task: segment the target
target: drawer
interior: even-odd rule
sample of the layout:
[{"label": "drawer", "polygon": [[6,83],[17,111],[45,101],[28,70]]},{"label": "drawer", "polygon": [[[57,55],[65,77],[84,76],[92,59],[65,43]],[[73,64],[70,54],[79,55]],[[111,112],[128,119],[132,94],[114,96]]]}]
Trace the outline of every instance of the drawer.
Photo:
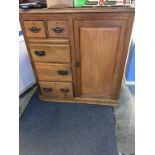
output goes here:
[{"label": "drawer", "polygon": [[66,21],[53,21],[49,20],[48,22],[47,20],[48,32],[48,36],[51,37],[68,37],[68,22]]},{"label": "drawer", "polygon": [[68,45],[63,45],[41,44],[29,44],[31,53],[34,61],[39,62],[48,62],[69,63],[71,61],[70,52],[70,46]]},{"label": "drawer", "polygon": [[73,97],[73,92],[72,83],[56,82],[42,82],[40,81],[39,83],[42,95],[46,96],[55,97],[61,97],[63,98],[70,97],[68,98]]},{"label": "drawer", "polygon": [[71,65],[69,64],[56,64],[40,63],[35,63],[36,71],[37,71],[38,79],[41,81],[59,81],[72,82],[72,80]]},{"label": "drawer", "polygon": [[24,21],[25,32],[26,32],[27,37],[32,37],[45,38],[46,37],[46,33],[44,21]]}]

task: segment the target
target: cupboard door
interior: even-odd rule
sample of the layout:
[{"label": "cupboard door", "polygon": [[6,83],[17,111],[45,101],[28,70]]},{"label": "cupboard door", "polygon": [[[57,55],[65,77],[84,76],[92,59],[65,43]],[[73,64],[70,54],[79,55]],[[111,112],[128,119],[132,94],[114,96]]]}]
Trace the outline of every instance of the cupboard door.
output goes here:
[{"label": "cupboard door", "polygon": [[120,62],[120,58],[123,46],[123,37],[125,33],[125,27],[126,23],[122,20],[118,20],[114,21],[110,20],[76,20],[74,24],[75,30],[75,43],[76,57],[76,61],[80,63],[76,70],[78,79],[77,81],[78,85],[78,92],[79,96],[85,97],[100,98],[113,98],[115,91],[114,89],[117,83],[118,67],[115,66],[122,62]]}]

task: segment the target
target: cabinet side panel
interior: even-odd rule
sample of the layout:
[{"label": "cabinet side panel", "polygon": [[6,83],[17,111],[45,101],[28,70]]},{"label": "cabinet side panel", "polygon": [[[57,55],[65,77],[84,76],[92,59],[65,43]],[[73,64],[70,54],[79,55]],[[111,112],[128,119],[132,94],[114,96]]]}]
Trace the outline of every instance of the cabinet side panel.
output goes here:
[{"label": "cabinet side panel", "polygon": [[113,91],[112,89],[113,87],[113,79],[115,71],[115,65],[120,33],[120,27],[81,27],[80,30],[80,41],[81,61],[81,69],[82,89],[82,95],[85,96],[92,96],[96,97],[107,96],[111,96]]}]

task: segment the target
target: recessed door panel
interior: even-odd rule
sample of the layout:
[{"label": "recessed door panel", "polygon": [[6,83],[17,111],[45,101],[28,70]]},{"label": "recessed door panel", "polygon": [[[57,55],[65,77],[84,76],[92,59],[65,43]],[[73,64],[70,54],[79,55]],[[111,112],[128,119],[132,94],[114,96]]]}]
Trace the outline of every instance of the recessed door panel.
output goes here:
[{"label": "recessed door panel", "polygon": [[117,77],[119,73],[119,69],[117,65],[120,63],[123,45],[123,38],[125,34],[125,24],[127,23],[122,20],[114,20],[116,21],[108,20],[78,20],[74,22],[75,32],[75,43],[76,57],[76,61],[80,63],[79,67],[76,70],[77,75],[78,79],[77,81],[78,85],[78,90],[79,96],[83,97],[102,98],[106,97],[107,98],[112,98],[115,92],[114,88],[117,83]]},{"label": "recessed door panel", "polygon": [[81,28],[80,29],[80,36],[81,66],[81,70],[82,90],[82,94],[85,95],[98,96],[111,95],[112,91],[114,73],[115,69],[115,65],[117,53],[118,44],[119,40],[120,28],[118,27],[83,27]]}]

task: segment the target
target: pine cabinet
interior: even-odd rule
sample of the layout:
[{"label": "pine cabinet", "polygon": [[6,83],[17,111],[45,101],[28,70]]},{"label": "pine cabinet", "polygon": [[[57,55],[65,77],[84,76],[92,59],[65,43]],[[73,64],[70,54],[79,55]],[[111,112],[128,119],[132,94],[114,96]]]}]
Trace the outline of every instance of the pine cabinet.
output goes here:
[{"label": "pine cabinet", "polygon": [[20,11],[20,20],[30,58],[38,85],[40,90],[40,94],[39,96],[41,100],[45,100],[51,102],[63,102],[97,104],[116,106],[120,102],[118,101],[125,65],[126,59],[128,52],[134,17],[134,8],[130,7],[125,7],[119,8],[87,8],[77,9],[73,8],[67,9],[41,9],[25,11]]}]

